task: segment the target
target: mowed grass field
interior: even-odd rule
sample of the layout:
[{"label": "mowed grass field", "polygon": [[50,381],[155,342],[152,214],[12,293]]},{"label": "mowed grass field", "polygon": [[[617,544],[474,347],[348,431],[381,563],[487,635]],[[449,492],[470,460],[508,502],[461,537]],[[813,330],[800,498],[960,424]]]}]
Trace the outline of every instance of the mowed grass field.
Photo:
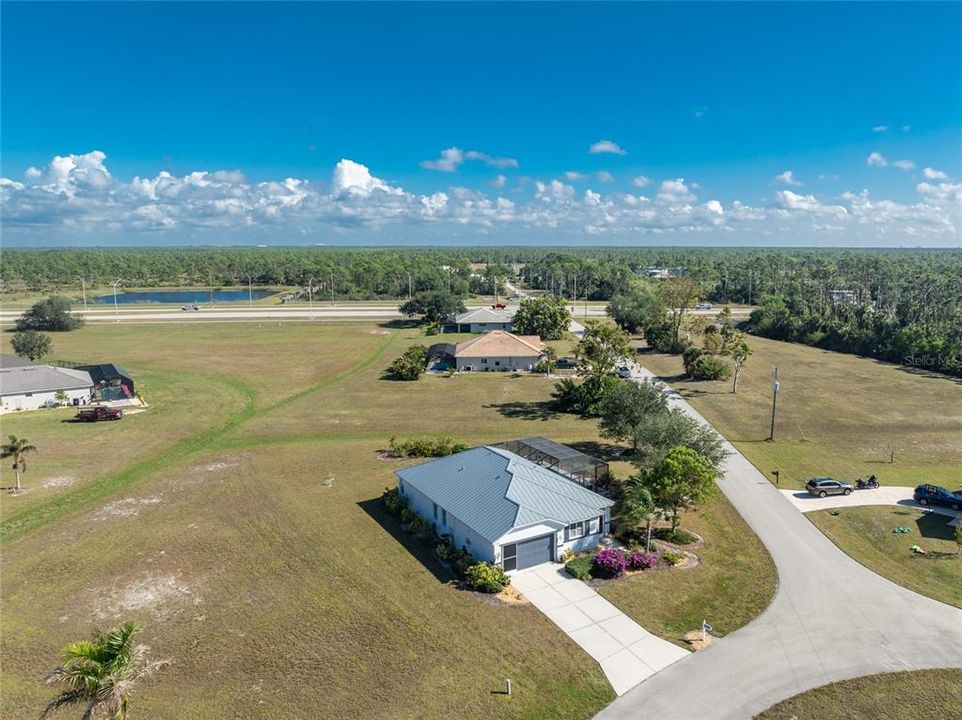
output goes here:
[{"label": "mowed grass field", "polygon": [[[962,486],[962,383],[956,379],[912,371],[873,360],[753,337],[749,340],[754,351],[744,370],[737,395],[730,394],[730,383],[681,380],[681,357],[650,353],[639,354],[639,361],[675,388],[763,472],[779,469],[781,487],[802,488],[808,478],[822,474],[849,481],[876,474],[884,485],[913,486],[927,481],[956,489]],[[822,511],[807,514],[841,549],[872,570],[911,589],[955,605],[962,605],[962,558],[945,555],[955,551],[947,518],[900,507],[866,507],[840,510],[836,517]],[[775,442],[768,442],[771,402],[771,369],[778,366],[780,381]],[[912,557],[908,547],[917,543],[934,553],[926,558]],[[911,535],[893,535],[892,530],[902,524],[914,529]]]},{"label": "mowed grass field", "polygon": [[[754,352],[744,367],[736,396],[731,393],[731,382],[701,382],[685,380],[680,356],[641,352],[638,360],[681,392],[726,437],[763,472],[779,469],[781,488],[803,488],[806,480],[819,474],[849,481],[876,474],[884,485],[914,486],[924,481],[958,488],[962,483],[962,381],[850,355],[830,352],[806,346],[753,337],[749,340]],[[779,368],[780,390],[778,397],[775,442],[768,442],[772,394],[772,369]]]},{"label": "mowed grass field", "polygon": [[[24,477],[27,494],[2,497],[2,692],[5,716],[26,717],[37,714],[53,693],[41,683],[66,643],[124,619],[139,620],[154,656],[171,658],[173,665],[136,692],[134,711],[151,718],[310,717],[365,718],[588,718],[615,696],[599,667],[531,605],[503,605],[456,588],[430,554],[411,540],[382,512],[378,497],[402,462],[380,459],[391,435],[451,435],[470,444],[541,434],[566,442],[597,442],[597,423],[550,411],[552,381],[538,376],[485,374],[402,383],[383,379],[386,366],[413,342],[432,343],[419,330],[367,323],[128,325],[121,323],[54,335],[56,359],[118,362],[131,371],[151,407],[120,422],[88,425],[63,422],[70,411],[41,411],[3,416],[4,432],[25,436],[40,448]],[[744,565],[719,556],[723,577],[754,592],[721,593],[719,573],[710,563],[684,573],[667,572],[624,601],[633,609],[658,605],[658,613],[643,617],[672,639],[698,612],[697,597],[711,597],[727,631],[762,611],[774,590],[774,577],[748,575],[771,561],[726,504],[714,500],[703,522],[692,515],[690,526],[721,544],[740,532]],[[671,578],[677,578],[687,600],[673,611]],[[499,695],[507,676],[513,680],[514,696]],[[0,469],[2,485],[12,484],[11,471]]]},{"label": "mowed grass field", "polygon": [[[819,511],[808,513],[807,517],[844,551],[875,571],[896,582],[915,591],[962,608],[962,556],[952,536],[954,529],[948,525],[949,518],[944,515],[895,506],[845,508],[834,511]],[[892,531],[899,526],[909,527],[911,534],[897,534]],[[919,545],[927,552],[923,555],[911,552],[912,545]]]},{"label": "mowed grass field", "polygon": [[831,684],[801,694],[779,703],[757,716],[757,720],[864,720],[870,718],[893,720],[951,720],[959,717],[962,706],[962,691],[957,670],[922,670],[910,672],[889,673],[863,677]]}]

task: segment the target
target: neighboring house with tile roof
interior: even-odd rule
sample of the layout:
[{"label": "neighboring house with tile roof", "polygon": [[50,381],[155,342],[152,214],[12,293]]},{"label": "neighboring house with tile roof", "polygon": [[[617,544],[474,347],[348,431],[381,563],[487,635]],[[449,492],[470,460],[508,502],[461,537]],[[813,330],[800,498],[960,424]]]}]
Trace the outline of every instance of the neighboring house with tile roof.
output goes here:
[{"label": "neighboring house with tile roof", "polygon": [[532,370],[545,355],[543,344],[538,336],[519,336],[503,330],[494,330],[457,344],[452,355],[457,371],[501,371]]},{"label": "neighboring house with tile roof", "polygon": [[396,471],[399,492],[407,498],[416,512],[433,524],[440,535],[450,535],[456,548],[464,547],[477,559],[499,564],[507,570],[522,569],[547,562],[560,561],[567,549],[578,552],[596,547],[609,531],[612,501],[555,472],[500,447],[483,446]]},{"label": "neighboring house with tile roof", "polygon": [[62,392],[67,403],[72,403],[76,398],[80,404],[89,399],[94,384],[89,372],[84,371],[26,362],[10,356],[4,356],[0,362],[0,406],[3,412],[38,409],[48,404],[59,403],[57,395]]}]

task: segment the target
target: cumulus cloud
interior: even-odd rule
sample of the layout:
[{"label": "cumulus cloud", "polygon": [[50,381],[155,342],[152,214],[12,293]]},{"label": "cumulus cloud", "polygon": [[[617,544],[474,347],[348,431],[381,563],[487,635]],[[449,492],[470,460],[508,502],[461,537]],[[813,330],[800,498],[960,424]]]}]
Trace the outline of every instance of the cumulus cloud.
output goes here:
[{"label": "cumulus cloud", "polygon": [[775,177],[775,182],[778,183],[791,186],[800,186],[804,184],[794,178],[793,171],[787,170]]},{"label": "cumulus cloud", "polygon": [[948,180],[950,176],[946,172],[934,169],[930,167],[925,167],[923,170],[923,174],[926,179],[935,180]]},{"label": "cumulus cloud", "polygon": [[[83,232],[172,233],[171,237],[203,239],[218,230],[232,237],[245,230],[300,234],[322,226],[341,232],[428,226],[435,228],[515,228],[535,239],[539,228],[556,235],[603,235],[632,238],[647,234],[664,237],[701,233],[737,233],[797,238],[805,242],[821,233],[846,233],[845,238],[874,241],[887,237],[898,243],[910,234],[915,242],[956,237],[962,199],[962,184],[949,182],[947,175],[929,167],[925,182],[918,183],[916,202],[897,202],[869,196],[868,192],[846,193],[833,202],[785,188],[759,204],[696,199],[696,184],[679,177],[660,182],[653,198],[621,191],[607,193],[598,188],[576,192],[573,185],[562,180],[519,182],[511,199],[455,185],[419,195],[381,177],[361,162],[343,158],[333,169],[328,187],[294,177],[253,183],[239,170],[199,170],[178,176],[168,172],[121,181],[108,170],[105,153],[95,151],[85,154],[57,156],[44,166],[27,170],[22,180],[0,178],[3,232],[49,237],[58,229],[72,238]],[[503,188],[508,180],[500,174],[490,184]],[[635,188],[652,183],[633,179]]]},{"label": "cumulus cloud", "polygon": [[422,168],[447,172],[454,172],[467,161],[479,161],[489,166],[499,168],[517,168],[519,164],[517,160],[513,158],[492,156],[476,150],[464,151],[456,146],[442,150],[439,157],[435,160],[427,160],[420,163]]},{"label": "cumulus cloud", "polygon": [[903,159],[892,162],[893,166],[897,168],[905,171],[909,171],[915,168],[915,162],[909,159]]},{"label": "cumulus cloud", "polygon": [[627,152],[616,143],[614,141],[605,139],[594,143],[590,146],[589,151],[590,154],[606,154],[627,155]]},{"label": "cumulus cloud", "polygon": [[877,125],[872,127],[872,131],[876,133],[886,133],[889,129],[889,125]]},{"label": "cumulus cloud", "polygon": [[587,175],[576,171],[568,171],[564,173],[565,179],[571,182],[581,181],[587,179]]},{"label": "cumulus cloud", "polygon": [[610,172],[602,170],[597,173],[596,176],[599,182],[605,183],[609,183],[614,181],[614,176]]},{"label": "cumulus cloud", "polygon": [[684,178],[675,178],[677,179],[663,181],[660,186],[656,199],[664,203],[689,203],[694,201],[696,197],[685,183]]},{"label": "cumulus cloud", "polygon": [[879,151],[874,151],[866,158],[866,164],[869,166],[880,167],[884,167],[888,165],[888,160]]},{"label": "cumulus cloud", "polygon": [[642,175],[640,175],[633,178],[632,183],[635,186],[641,188],[648,186],[651,183],[651,179]]}]

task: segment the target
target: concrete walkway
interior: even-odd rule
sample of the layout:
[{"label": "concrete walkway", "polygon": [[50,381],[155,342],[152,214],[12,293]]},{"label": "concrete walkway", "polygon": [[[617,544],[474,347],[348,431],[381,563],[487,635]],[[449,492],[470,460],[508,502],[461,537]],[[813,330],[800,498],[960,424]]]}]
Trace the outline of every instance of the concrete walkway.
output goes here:
[{"label": "concrete walkway", "polygon": [[523,594],[543,613],[599,663],[616,693],[621,695],[656,672],[691,654],[687,651],[651,634],[601,596],[585,583],[568,575],[561,565],[547,564],[516,573],[512,577],[512,586]]},{"label": "concrete walkway", "polygon": [[[874,573],[845,555],[802,515],[766,477],[727,443],[731,456],[727,459],[719,486],[768,549],[777,568],[779,584],[775,597],[764,613],[748,625],[681,663],[668,666],[613,702],[598,716],[602,718],[657,718],[661,720],[746,719],[791,696],[832,682],[880,672],[962,667],[962,610],[906,590]],[[704,420],[683,400],[674,395],[670,402],[698,420]]]}]

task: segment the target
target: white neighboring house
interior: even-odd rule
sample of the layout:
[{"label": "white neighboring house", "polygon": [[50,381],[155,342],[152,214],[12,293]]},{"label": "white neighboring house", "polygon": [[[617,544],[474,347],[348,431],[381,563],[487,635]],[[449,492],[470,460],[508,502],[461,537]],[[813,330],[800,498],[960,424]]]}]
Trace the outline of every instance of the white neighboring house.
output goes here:
[{"label": "white neighboring house", "polygon": [[456,369],[460,372],[477,371],[514,371],[533,370],[545,356],[544,345],[539,336],[519,336],[503,330],[492,330],[479,336],[457,344],[453,353]]},{"label": "white neighboring house", "polygon": [[23,360],[14,356],[2,355],[0,359],[0,403],[2,403],[2,412],[39,409],[49,403],[58,403],[57,394],[63,392],[69,405],[76,399],[83,403],[90,398],[94,384],[89,373],[85,371],[38,364]]},{"label": "white neighboring house", "polygon": [[495,330],[511,331],[513,314],[502,310],[491,308],[478,308],[446,318],[442,328],[443,332],[454,333],[480,333]]},{"label": "white neighboring house", "polygon": [[399,492],[407,498],[413,510],[433,524],[440,535],[450,535],[456,548],[464,547],[477,559],[499,564],[507,571],[518,570],[562,559],[567,549],[577,552],[594,549],[609,532],[612,501],[555,472],[502,448],[483,446],[396,471]]}]

